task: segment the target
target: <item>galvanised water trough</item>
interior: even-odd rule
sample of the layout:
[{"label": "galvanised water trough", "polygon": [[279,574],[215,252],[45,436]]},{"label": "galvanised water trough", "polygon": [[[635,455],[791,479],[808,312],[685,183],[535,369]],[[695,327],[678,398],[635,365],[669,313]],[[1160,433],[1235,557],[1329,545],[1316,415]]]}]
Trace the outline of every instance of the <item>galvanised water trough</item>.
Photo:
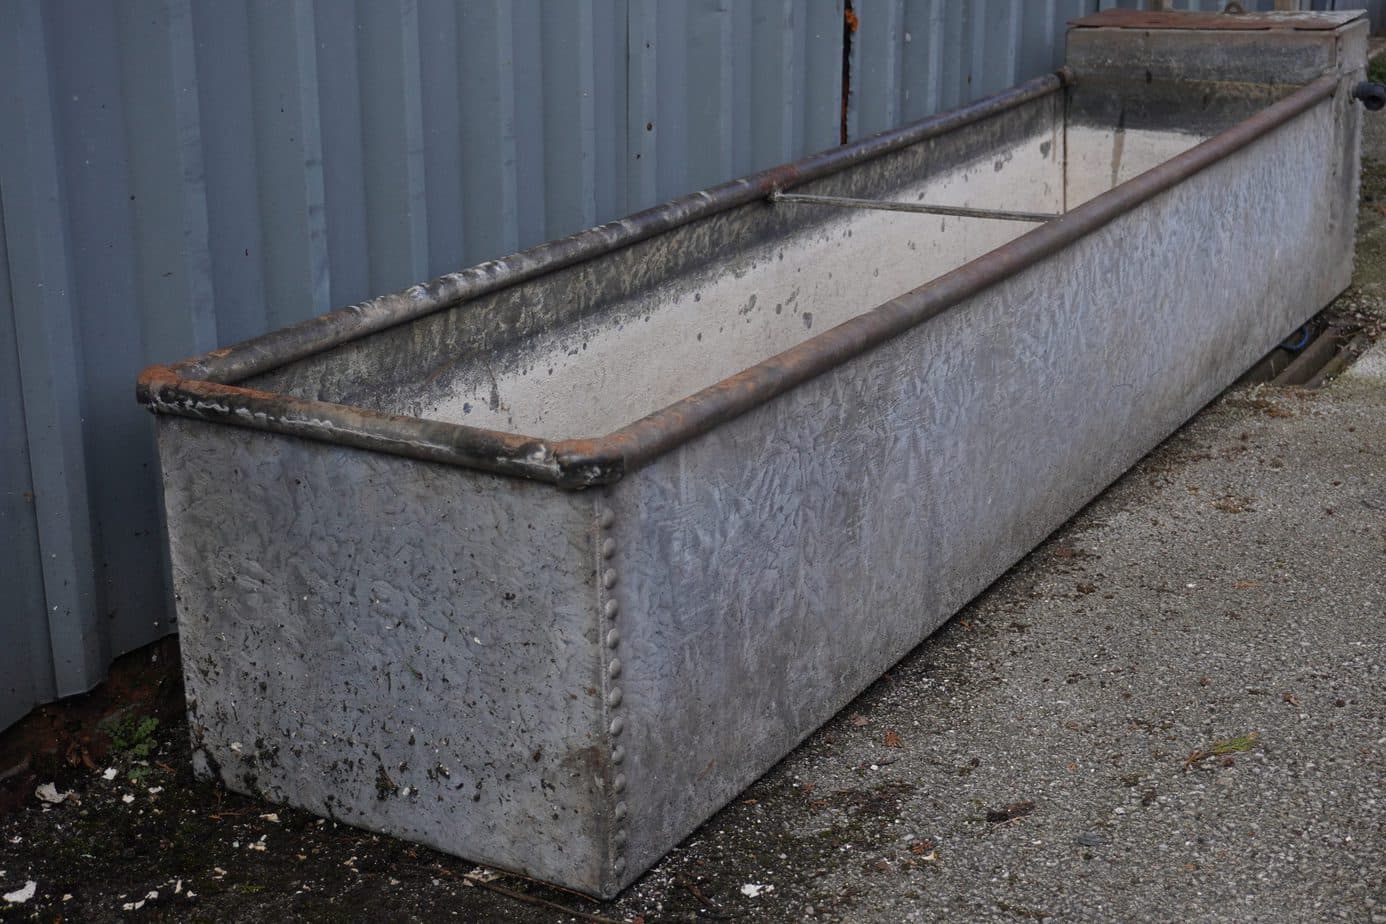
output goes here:
[{"label": "galvanised water trough", "polygon": [[[1117,10],[1075,23],[1065,69],[949,113],[708,190],[549,244],[142,375],[138,398],[157,414],[166,517],[196,767],[229,787],[603,897],[615,895],[1349,284],[1367,22],[1354,13],[1291,16],[1143,14]],[[881,201],[924,207],[922,214],[877,207]]]}]

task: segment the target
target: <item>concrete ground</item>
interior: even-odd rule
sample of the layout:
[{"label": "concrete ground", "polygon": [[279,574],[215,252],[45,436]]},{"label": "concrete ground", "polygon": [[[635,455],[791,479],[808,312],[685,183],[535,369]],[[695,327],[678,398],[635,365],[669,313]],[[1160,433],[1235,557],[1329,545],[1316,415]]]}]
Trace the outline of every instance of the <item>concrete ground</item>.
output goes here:
[{"label": "concrete ground", "polygon": [[[100,767],[59,783],[76,796],[0,820],[0,893],[19,893],[34,881],[33,898],[0,904],[0,918],[52,920],[254,920],[761,921],[1386,921],[1386,344],[1380,344],[1327,389],[1311,392],[1262,386],[1230,392],[1191,422],[619,898],[605,905],[504,875],[475,885],[470,864],[229,794],[191,780],[181,727],[141,735],[135,726],[109,780]],[[1386,293],[1386,166],[1372,162],[1365,187],[1357,283],[1342,304],[1374,324]],[[1385,137],[1367,155],[1386,159]]]}]

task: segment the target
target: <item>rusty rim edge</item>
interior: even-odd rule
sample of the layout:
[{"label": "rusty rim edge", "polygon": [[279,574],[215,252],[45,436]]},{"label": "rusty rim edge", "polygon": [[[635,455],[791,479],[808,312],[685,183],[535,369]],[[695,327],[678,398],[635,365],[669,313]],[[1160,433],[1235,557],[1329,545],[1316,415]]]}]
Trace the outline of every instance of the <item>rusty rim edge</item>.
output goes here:
[{"label": "rusty rim edge", "polygon": [[311,400],[184,377],[168,366],[151,366],[138,377],[137,399],[152,411],[288,434],[315,440],[478,469],[561,485],[581,476],[578,471],[562,472],[548,443],[536,438]]},{"label": "rusty rim edge", "polygon": [[975,294],[1014,275],[1129,212],[1150,199],[1238,151],[1331,96],[1340,84],[1337,75],[1325,75],[1207,140],[960,267],[775,356],[598,439],[553,444],[560,466],[599,466],[619,462],[625,471],[632,471],[681,444],[922,323]]}]

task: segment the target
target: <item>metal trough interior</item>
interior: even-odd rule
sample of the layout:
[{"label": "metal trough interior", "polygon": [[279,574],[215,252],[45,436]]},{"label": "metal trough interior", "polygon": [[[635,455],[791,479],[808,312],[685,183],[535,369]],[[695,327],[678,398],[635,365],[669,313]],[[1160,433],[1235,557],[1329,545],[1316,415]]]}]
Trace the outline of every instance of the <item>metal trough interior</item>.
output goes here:
[{"label": "metal trough interior", "polygon": [[[248,387],[313,399],[558,441],[607,434],[717,383],[962,266],[1033,229],[1032,222],[976,217],[938,216],[760,200],[700,225],[676,229],[605,266],[575,268],[488,297],[490,312],[471,301],[422,322],[428,329],[348,344],[246,381]],[[1014,107],[840,175],[793,187],[795,192],[851,195],[857,198],[1059,215],[1205,140],[1244,112],[1229,112],[1226,121],[1117,129],[1115,124],[1067,124],[1061,80],[1045,77]],[[521,337],[497,323],[497,316],[523,311],[542,319]],[[595,292],[574,292],[598,273],[611,273]],[[706,258],[712,244],[720,255]]]},{"label": "metal trough interior", "polygon": [[[1074,26],[1066,69],[957,111],[716,188],[550,244],[141,376],[139,397],[158,414],[164,499],[196,766],[234,788],[601,896],[622,889],[1346,286],[1351,268],[1360,107],[1351,94],[1365,67],[1365,22],[1357,13],[1236,18],[1237,22],[1111,11]],[[917,213],[773,198],[778,194],[1056,215],[1046,222]]]}]

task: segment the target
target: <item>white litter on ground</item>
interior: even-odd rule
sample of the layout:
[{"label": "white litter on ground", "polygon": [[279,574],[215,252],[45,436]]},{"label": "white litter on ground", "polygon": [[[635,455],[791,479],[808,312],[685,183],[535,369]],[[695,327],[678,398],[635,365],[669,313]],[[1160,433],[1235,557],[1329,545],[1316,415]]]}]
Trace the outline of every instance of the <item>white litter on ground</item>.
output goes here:
[{"label": "white litter on ground", "polygon": [[37,883],[31,880],[18,890],[3,894],[3,900],[9,904],[21,904],[25,903],[34,897],[37,887]]},{"label": "white litter on ground", "polygon": [[769,885],[748,883],[741,886],[740,890],[742,894],[748,897],[754,898],[774,890],[774,885]]},{"label": "white litter on ground", "polygon": [[105,781],[113,781],[119,773],[116,767],[111,767],[102,772],[102,776]]},{"label": "white litter on ground", "polygon": [[159,899],[159,893],[155,890],[148,892],[144,898],[132,903],[128,902],[122,905],[122,910],[127,911],[136,911],[142,909],[147,902]]},{"label": "white litter on ground", "polygon": [[60,804],[73,794],[70,792],[58,792],[54,783],[50,782],[42,784],[36,788],[35,794],[38,799],[44,802],[52,804]]}]

